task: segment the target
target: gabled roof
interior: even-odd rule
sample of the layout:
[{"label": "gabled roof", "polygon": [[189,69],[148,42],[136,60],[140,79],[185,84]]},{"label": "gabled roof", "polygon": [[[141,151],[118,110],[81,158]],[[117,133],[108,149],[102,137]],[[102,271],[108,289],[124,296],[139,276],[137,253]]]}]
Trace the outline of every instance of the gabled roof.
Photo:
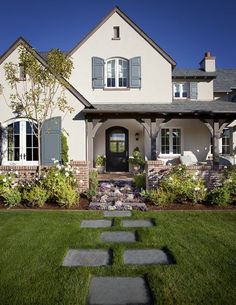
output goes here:
[{"label": "gabled roof", "polygon": [[67,56],[70,56],[86,42],[103,24],[115,13],[116,13],[128,23],[140,36],[144,39],[158,52],[173,66],[176,66],[176,63],[173,58],[169,55],[158,45],[135,23],[123,12],[121,11],[119,7],[116,6],[108,15],[99,22],[97,26],[88,33],[76,46],[69,51]]},{"label": "gabled roof", "polygon": [[[45,59],[36,51],[35,50],[23,37],[19,37],[2,55],[0,58],[0,66],[4,61],[18,46],[23,45],[27,50],[33,54],[36,58],[43,66],[48,67],[48,65]],[[66,84],[66,88],[86,107],[91,108],[93,107],[84,96],[73,87],[67,80],[62,77],[57,75],[56,77],[59,81],[61,79]]]},{"label": "gabled roof", "polygon": [[212,79],[216,78],[217,75],[216,72],[206,72],[200,69],[194,68],[174,68],[174,69],[172,72],[172,78],[176,79],[179,78],[205,78]]},{"label": "gabled roof", "polygon": [[216,79],[214,81],[214,92],[231,92],[233,88],[234,90],[236,86],[236,68],[231,68],[225,69],[227,68],[223,68],[221,69],[217,69],[216,73],[217,75]]}]

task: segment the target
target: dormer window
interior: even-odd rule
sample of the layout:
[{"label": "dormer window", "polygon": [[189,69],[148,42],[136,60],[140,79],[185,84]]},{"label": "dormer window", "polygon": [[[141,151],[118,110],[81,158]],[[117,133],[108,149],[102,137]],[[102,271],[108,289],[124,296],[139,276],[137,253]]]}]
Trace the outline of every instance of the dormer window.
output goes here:
[{"label": "dormer window", "polygon": [[106,87],[111,88],[111,87],[116,88],[127,88],[128,86],[128,60],[119,58],[114,58],[106,61]]},{"label": "dormer window", "polygon": [[113,29],[113,39],[115,40],[120,39],[120,27],[118,26],[114,26]]},{"label": "dormer window", "polygon": [[174,83],[173,86],[173,97],[178,99],[179,98],[183,98],[181,99],[188,98],[189,98],[190,94],[190,88],[189,83],[185,82],[187,83]]},{"label": "dormer window", "polygon": [[23,64],[19,64],[19,80],[24,81],[26,80],[26,77],[25,68]]}]

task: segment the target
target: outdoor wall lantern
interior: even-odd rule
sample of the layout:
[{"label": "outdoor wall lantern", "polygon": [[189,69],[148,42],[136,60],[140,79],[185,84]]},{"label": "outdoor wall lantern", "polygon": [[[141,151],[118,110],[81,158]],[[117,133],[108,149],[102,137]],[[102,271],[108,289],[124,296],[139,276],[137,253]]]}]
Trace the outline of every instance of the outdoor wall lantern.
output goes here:
[{"label": "outdoor wall lantern", "polygon": [[135,135],[135,138],[137,142],[139,139],[139,134],[138,131]]}]

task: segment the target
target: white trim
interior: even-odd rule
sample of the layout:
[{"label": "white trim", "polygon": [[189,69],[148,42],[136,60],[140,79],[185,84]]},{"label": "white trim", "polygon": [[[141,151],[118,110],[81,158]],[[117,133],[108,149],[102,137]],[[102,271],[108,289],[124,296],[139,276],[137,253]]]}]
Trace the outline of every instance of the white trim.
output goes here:
[{"label": "white trim", "polygon": [[[173,99],[186,99],[190,98],[190,83],[188,82],[174,82],[173,81],[172,86]],[[185,93],[186,91],[183,90],[183,89],[185,85],[187,85],[187,95],[185,98],[183,95],[184,91]],[[175,97],[175,93],[178,92],[179,92],[180,96],[179,97]],[[175,86],[178,85],[179,85],[179,91],[177,91]]]},{"label": "white trim", "polygon": [[[173,126],[161,126],[160,130],[158,134],[158,142],[159,152],[158,157],[163,158],[174,157],[181,156],[183,153],[183,149],[184,145],[182,144],[184,143],[183,136],[183,127]],[[165,154],[161,152],[161,130],[163,129],[169,129],[170,133],[169,144],[170,149],[170,153],[169,154]],[[174,129],[180,129],[180,134],[181,132],[180,139],[180,153],[174,154],[173,151],[173,145],[172,130]]]},{"label": "white trim", "polygon": [[[6,129],[7,126],[15,122],[19,122],[20,124],[20,141],[19,145],[20,151],[20,155],[25,155],[26,157],[26,124],[23,123],[30,120],[26,119],[28,118],[13,118],[8,120],[3,123],[2,124],[3,129]],[[38,161],[26,161],[23,157],[21,160],[17,161],[8,161],[8,155],[7,138],[3,136],[2,141],[2,165],[18,166],[33,165],[38,165]]]}]

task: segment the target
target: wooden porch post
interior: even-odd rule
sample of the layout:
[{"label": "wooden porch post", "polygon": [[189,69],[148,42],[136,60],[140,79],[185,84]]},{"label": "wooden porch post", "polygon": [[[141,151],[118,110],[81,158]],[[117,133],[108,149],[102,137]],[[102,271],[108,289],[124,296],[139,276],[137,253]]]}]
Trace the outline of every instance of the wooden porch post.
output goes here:
[{"label": "wooden porch post", "polygon": [[213,166],[218,169],[220,161],[219,150],[219,141],[221,132],[220,131],[220,124],[218,120],[216,122],[214,119],[213,124]]}]

